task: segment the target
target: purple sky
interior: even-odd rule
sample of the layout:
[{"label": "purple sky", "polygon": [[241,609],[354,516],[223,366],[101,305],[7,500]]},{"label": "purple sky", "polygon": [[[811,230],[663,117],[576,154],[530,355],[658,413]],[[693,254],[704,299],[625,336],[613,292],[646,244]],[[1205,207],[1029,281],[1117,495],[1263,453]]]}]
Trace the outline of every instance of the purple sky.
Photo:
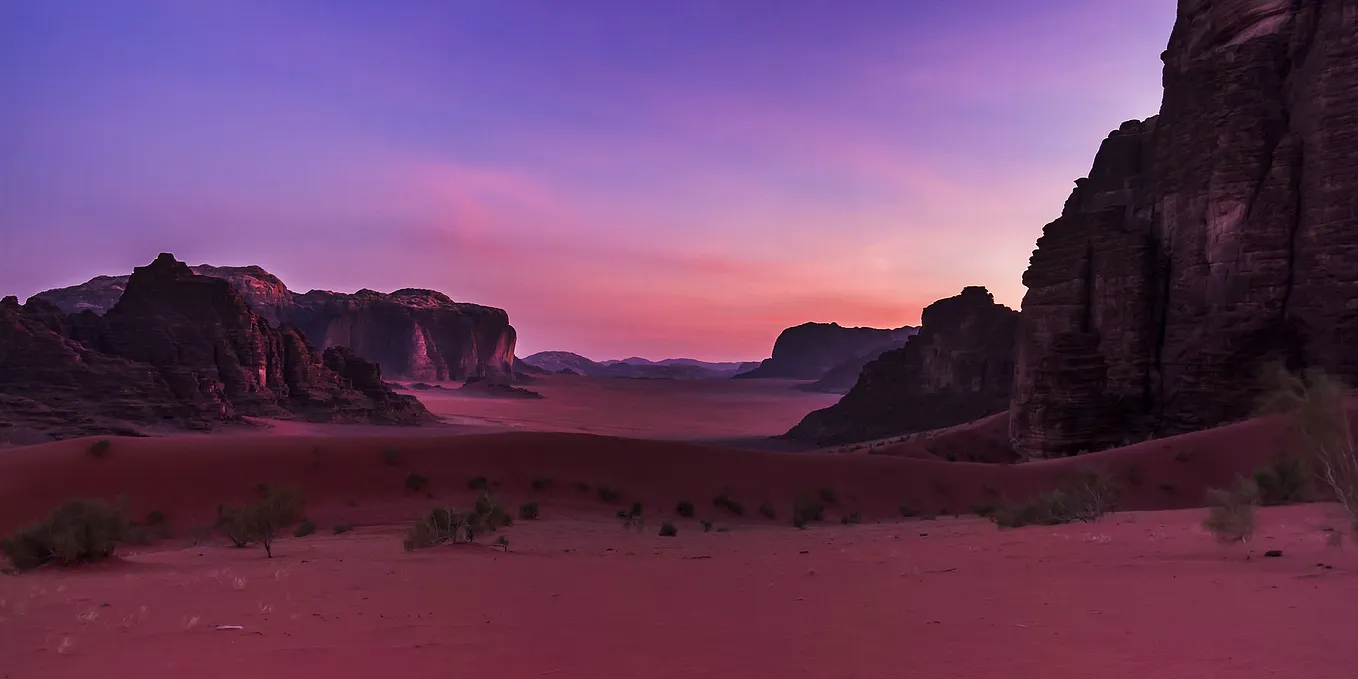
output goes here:
[{"label": "purple sky", "polygon": [[1160,60],[1174,18],[1175,0],[441,0],[121,0],[0,3],[0,294],[26,295],[107,273],[123,273],[167,250],[192,264],[261,264],[297,290],[424,287],[508,310],[520,336],[519,355],[559,348],[601,359],[626,356],[758,359],[783,327],[811,320],[883,327],[917,323],[922,306],[971,284],[988,286],[1000,301],[1017,308],[1023,293],[1020,277],[1043,225],[1057,216],[1074,180],[1087,172],[1101,138],[1123,121],[1155,114],[1160,100]]}]

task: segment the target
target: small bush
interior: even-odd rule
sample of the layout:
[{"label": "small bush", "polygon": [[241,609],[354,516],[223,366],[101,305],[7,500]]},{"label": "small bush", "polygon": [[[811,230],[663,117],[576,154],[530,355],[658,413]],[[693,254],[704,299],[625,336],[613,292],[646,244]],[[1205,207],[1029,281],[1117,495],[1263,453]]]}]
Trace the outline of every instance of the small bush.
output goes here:
[{"label": "small bush", "polygon": [[261,497],[255,502],[244,507],[226,507],[219,504],[217,526],[237,547],[244,547],[254,541],[264,547],[267,557],[272,558],[272,544],[279,531],[301,520],[304,504],[300,491],[292,488],[282,488],[276,489],[261,485],[260,491]]},{"label": "small bush", "polygon": [[983,517],[988,517],[995,512],[998,507],[998,503],[994,500],[983,500],[972,505],[972,512],[977,515]]},{"label": "small bush", "polygon": [[553,479],[549,476],[539,476],[532,479],[531,484],[532,489],[540,491],[544,490],[552,484]]},{"label": "small bush", "polygon": [[677,529],[671,522],[663,522],[659,531],[659,535],[663,537],[673,537],[677,536]]},{"label": "small bush", "polygon": [[695,514],[695,509],[693,503],[686,501],[681,501],[677,504],[676,513],[681,516],[687,518],[692,518]]},{"label": "small bush", "polygon": [[407,475],[404,484],[405,489],[414,492],[422,492],[429,486],[429,479],[423,475],[415,472],[412,472]]},{"label": "small bush", "polygon": [[1255,529],[1255,510],[1259,500],[1259,490],[1253,481],[1241,479],[1229,490],[1213,488],[1208,490],[1207,497],[1209,512],[1202,525],[1220,542],[1227,544],[1248,541]]},{"label": "small bush", "polygon": [[145,521],[145,525],[154,527],[164,525],[167,521],[165,513],[161,510],[153,510],[147,513]]},{"label": "small bush", "polygon": [[352,531],[354,527],[354,524],[345,522],[347,523],[339,523],[334,525],[332,530],[335,535],[343,534]]},{"label": "small bush", "polygon": [[[406,551],[434,546],[446,542],[474,542],[477,536],[486,532],[494,532],[497,528],[508,525],[512,521],[494,497],[483,491],[470,511],[463,512],[447,507],[437,508],[415,522],[408,531],[403,543]],[[501,543],[507,545],[507,540]]]},{"label": "small bush", "polygon": [[903,518],[912,518],[918,516],[918,512],[913,507],[903,504],[899,508],[899,512]]},{"label": "small bush", "polygon": [[808,494],[802,493],[796,499],[793,506],[793,524],[801,529],[811,522],[823,520],[824,506]]},{"label": "small bush", "polygon": [[1135,487],[1141,487],[1144,483],[1144,479],[1140,467],[1134,463],[1127,469],[1126,478],[1128,485]]},{"label": "small bush", "polygon": [[468,480],[468,488],[472,490],[484,490],[489,487],[488,480],[483,476],[477,476]]},{"label": "small bush", "polygon": [[298,524],[294,531],[294,536],[299,538],[308,536],[314,534],[317,529],[313,521],[308,520],[304,520]]},{"label": "small bush", "polygon": [[1275,459],[1271,465],[1256,469],[1253,474],[1253,480],[1258,488],[1261,505],[1272,506],[1304,502],[1312,497],[1312,481],[1313,474],[1306,463],[1296,456],[1282,456]]},{"label": "small bush", "polygon": [[69,565],[106,558],[113,554],[126,529],[119,509],[95,500],[76,500],[65,503],[56,509],[44,520],[31,524],[0,542],[0,549],[18,571],[28,570],[50,563]]},{"label": "small bush", "polygon": [[153,544],[154,538],[150,531],[145,527],[135,522],[131,522],[124,527],[123,534],[120,542],[130,545],[143,546]]},{"label": "small bush", "polygon": [[712,531],[713,527],[713,522],[710,520],[701,520],[700,522],[703,528],[704,532],[708,532]]},{"label": "small bush", "polygon": [[519,508],[519,517],[522,519],[535,519],[539,518],[539,506],[537,502],[530,502],[522,504]]},{"label": "small bush", "polygon": [[724,490],[715,497],[713,502],[714,506],[725,509],[733,514],[739,516],[743,516],[743,505],[740,503],[730,498],[728,492]]},{"label": "small bush", "polygon": [[91,456],[97,459],[101,459],[107,456],[111,450],[111,441],[107,439],[101,439],[91,444],[88,451]]},{"label": "small bush", "polygon": [[831,505],[836,504],[837,496],[833,488],[827,486],[819,489],[818,494],[820,501],[827,505]]},{"label": "small bush", "polygon": [[852,513],[848,514],[841,517],[841,523],[845,525],[856,525],[861,523],[861,514],[857,511]]},{"label": "small bush", "polygon": [[401,457],[399,451],[393,447],[386,447],[381,450],[380,459],[385,466],[398,466],[401,462]]},{"label": "small bush", "polygon": [[1175,454],[1174,458],[1176,462],[1182,463],[1186,463],[1190,461],[1190,457],[1189,454],[1183,451],[1180,451]]},{"label": "small bush", "polygon": [[771,506],[767,504],[762,504],[759,508],[759,513],[764,517],[771,520],[776,520],[777,516],[776,510]]},{"label": "small bush", "polygon": [[597,493],[601,500],[608,503],[615,503],[619,501],[622,493],[616,488],[604,485],[605,486],[598,486]]},{"label": "small bush", "polygon": [[499,536],[494,544],[503,548],[506,553],[508,549],[509,543],[509,539],[505,536]]}]

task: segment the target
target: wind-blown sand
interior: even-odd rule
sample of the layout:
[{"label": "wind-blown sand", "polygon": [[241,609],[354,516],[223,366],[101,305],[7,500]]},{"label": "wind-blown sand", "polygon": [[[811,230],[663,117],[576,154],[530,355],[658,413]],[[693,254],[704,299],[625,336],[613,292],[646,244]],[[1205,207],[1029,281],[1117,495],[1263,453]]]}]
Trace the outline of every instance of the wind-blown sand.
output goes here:
[{"label": "wind-blown sand", "polygon": [[[560,433],[522,433],[445,436],[255,436],[117,439],[103,460],[88,455],[89,439],[0,452],[0,530],[8,531],[70,497],[127,495],[134,515],[161,508],[179,535],[153,547],[123,547],[117,560],[75,569],[49,568],[0,581],[0,657],[7,677],[298,677],[442,677],[466,674],[506,677],[1001,677],[1252,678],[1265,676],[1352,679],[1358,656],[1351,637],[1358,626],[1358,564],[1351,547],[1327,548],[1321,526],[1336,524],[1325,504],[1264,510],[1252,549],[1219,546],[1198,527],[1204,510],[1117,513],[1096,524],[999,530],[982,519],[901,520],[898,507],[959,511],[993,493],[1016,496],[1052,485],[1081,465],[1119,473],[1136,465],[1143,483],[1127,489],[1127,506],[1151,509],[1196,504],[1206,484],[1219,485],[1269,459],[1279,444],[1278,423],[1262,420],[1077,458],[1020,465],[977,464],[860,453],[776,453]],[[188,528],[209,522],[217,503],[247,499],[258,483],[293,484],[304,489],[319,535],[279,540],[274,559],[219,543],[186,547]],[[467,504],[467,478],[485,475],[510,508],[531,499],[542,503],[542,520],[521,521],[504,531],[511,549],[448,545],[406,554],[399,543],[409,519],[438,503]],[[839,497],[823,524],[800,532],[787,523],[795,493],[831,485]],[[575,486],[610,484],[647,507],[645,533],[626,532],[598,496]],[[744,518],[714,508],[711,499],[723,488],[746,506]],[[412,470],[430,477],[433,499],[402,489]],[[684,520],[673,513],[677,500],[693,501],[699,517]],[[550,489],[535,492],[528,481],[539,474],[554,477]],[[663,519],[680,527],[675,539],[654,534]],[[360,525],[353,533],[331,536],[329,527],[341,521]],[[840,515],[861,511],[864,525],[839,526]],[[779,520],[758,518],[756,506],[774,504]],[[383,465],[381,449],[399,450],[399,466]],[[701,517],[730,532],[701,532]],[[1280,560],[1260,557],[1265,549],[1283,549]]]}]

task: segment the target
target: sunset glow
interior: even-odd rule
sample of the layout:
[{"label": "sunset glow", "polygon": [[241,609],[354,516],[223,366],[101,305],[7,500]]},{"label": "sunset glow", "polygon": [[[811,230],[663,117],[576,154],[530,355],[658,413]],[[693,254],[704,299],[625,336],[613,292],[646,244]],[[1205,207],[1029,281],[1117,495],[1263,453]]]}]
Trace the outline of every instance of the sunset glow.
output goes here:
[{"label": "sunset glow", "polygon": [[1020,278],[1043,224],[1057,217],[1074,180],[1086,173],[1101,139],[1124,120],[1154,115],[1160,100],[1160,54],[1174,18],[1174,0],[867,0],[843,3],[710,0],[577,2],[153,0],[102,3],[52,0],[4,5],[0,20],[0,294],[26,295],[143,265],[165,250],[192,264],[260,264],[296,290],[431,287],[460,300],[506,308],[519,334],[519,354],[565,349],[599,359],[633,356],[744,360],[764,358],[781,328],[809,321],[889,327],[918,323],[921,308],[968,285],[986,285],[999,301],[1017,308],[1024,292]]}]

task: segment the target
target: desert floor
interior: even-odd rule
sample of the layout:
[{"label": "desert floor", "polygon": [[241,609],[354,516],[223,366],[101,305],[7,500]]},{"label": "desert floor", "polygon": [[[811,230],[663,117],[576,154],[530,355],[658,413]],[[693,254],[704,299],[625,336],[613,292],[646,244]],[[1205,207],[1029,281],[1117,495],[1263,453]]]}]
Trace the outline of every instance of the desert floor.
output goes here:
[{"label": "desert floor", "polygon": [[[1284,444],[1279,422],[1267,419],[1061,460],[1014,464],[968,462],[973,452],[1003,450],[1004,429],[991,420],[904,442],[847,452],[774,452],[692,444],[678,421],[662,427],[663,408],[637,409],[651,439],[530,430],[524,412],[569,424],[568,401],[471,401],[479,418],[519,410],[518,425],[465,424],[459,430],[301,427],[232,435],[115,439],[104,458],[90,455],[91,438],[0,450],[0,534],[74,497],[126,498],[130,515],[162,510],[173,527],[173,537],[142,547],[121,547],[117,559],[78,568],[48,568],[0,579],[0,677],[1096,677],[1100,679],[1358,677],[1358,549],[1326,545],[1325,527],[1341,526],[1332,506],[1315,504],[1260,511],[1260,528],[1249,547],[1217,545],[1199,526],[1206,487],[1228,483],[1276,455]],[[1098,523],[1002,530],[977,517],[901,518],[966,513],[977,501],[1021,497],[1087,467],[1114,474],[1124,485],[1123,508]],[[190,545],[192,530],[210,524],[218,503],[249,500],[259,483],[297,486],[306,497],[317,535],[279,539],[273,560],[260,550],[230,548],[221,537]],[[405,553],[400,541],[411,519],[439,504],[465,505],[473,499],[468,480],[481,476],[509,508],[540,502],[541,518],[504,528],[508,547],[449,545]],[[691,438],[747,436],[779,430],[795,409],[783,402],[748,407],[763,410],[761,425],[742,424],[719,406],[687,405]],[[644,400],[629,385],[563,386],[614,395],[580,411],[575,425],[591,431],[608,431]],[[825,523],[799,531],[788,524],[797,494],[834,490]],[[626,531],[613,512],[638,501],[646,508],[644,531]],[[741,517],[713,506],[722,491],[745,506]],[[403,486],[411,472],[430,480],[427,494]],[[690,500],[698,508],[696,518],[679,518],[675,504]],[[622,496],[614,503],[599,498],[598,487],[612,485]],[[662,520],[678,526],[678,537],[656,535]],[[733,386],[732,403],[759,401]],[[337,523],[357,525],[349,534],[331,534]],[[841,526],[841,517],[858,514],[863,524]],[[767,504],[778,517],[770,521],[755,509]]]}]

